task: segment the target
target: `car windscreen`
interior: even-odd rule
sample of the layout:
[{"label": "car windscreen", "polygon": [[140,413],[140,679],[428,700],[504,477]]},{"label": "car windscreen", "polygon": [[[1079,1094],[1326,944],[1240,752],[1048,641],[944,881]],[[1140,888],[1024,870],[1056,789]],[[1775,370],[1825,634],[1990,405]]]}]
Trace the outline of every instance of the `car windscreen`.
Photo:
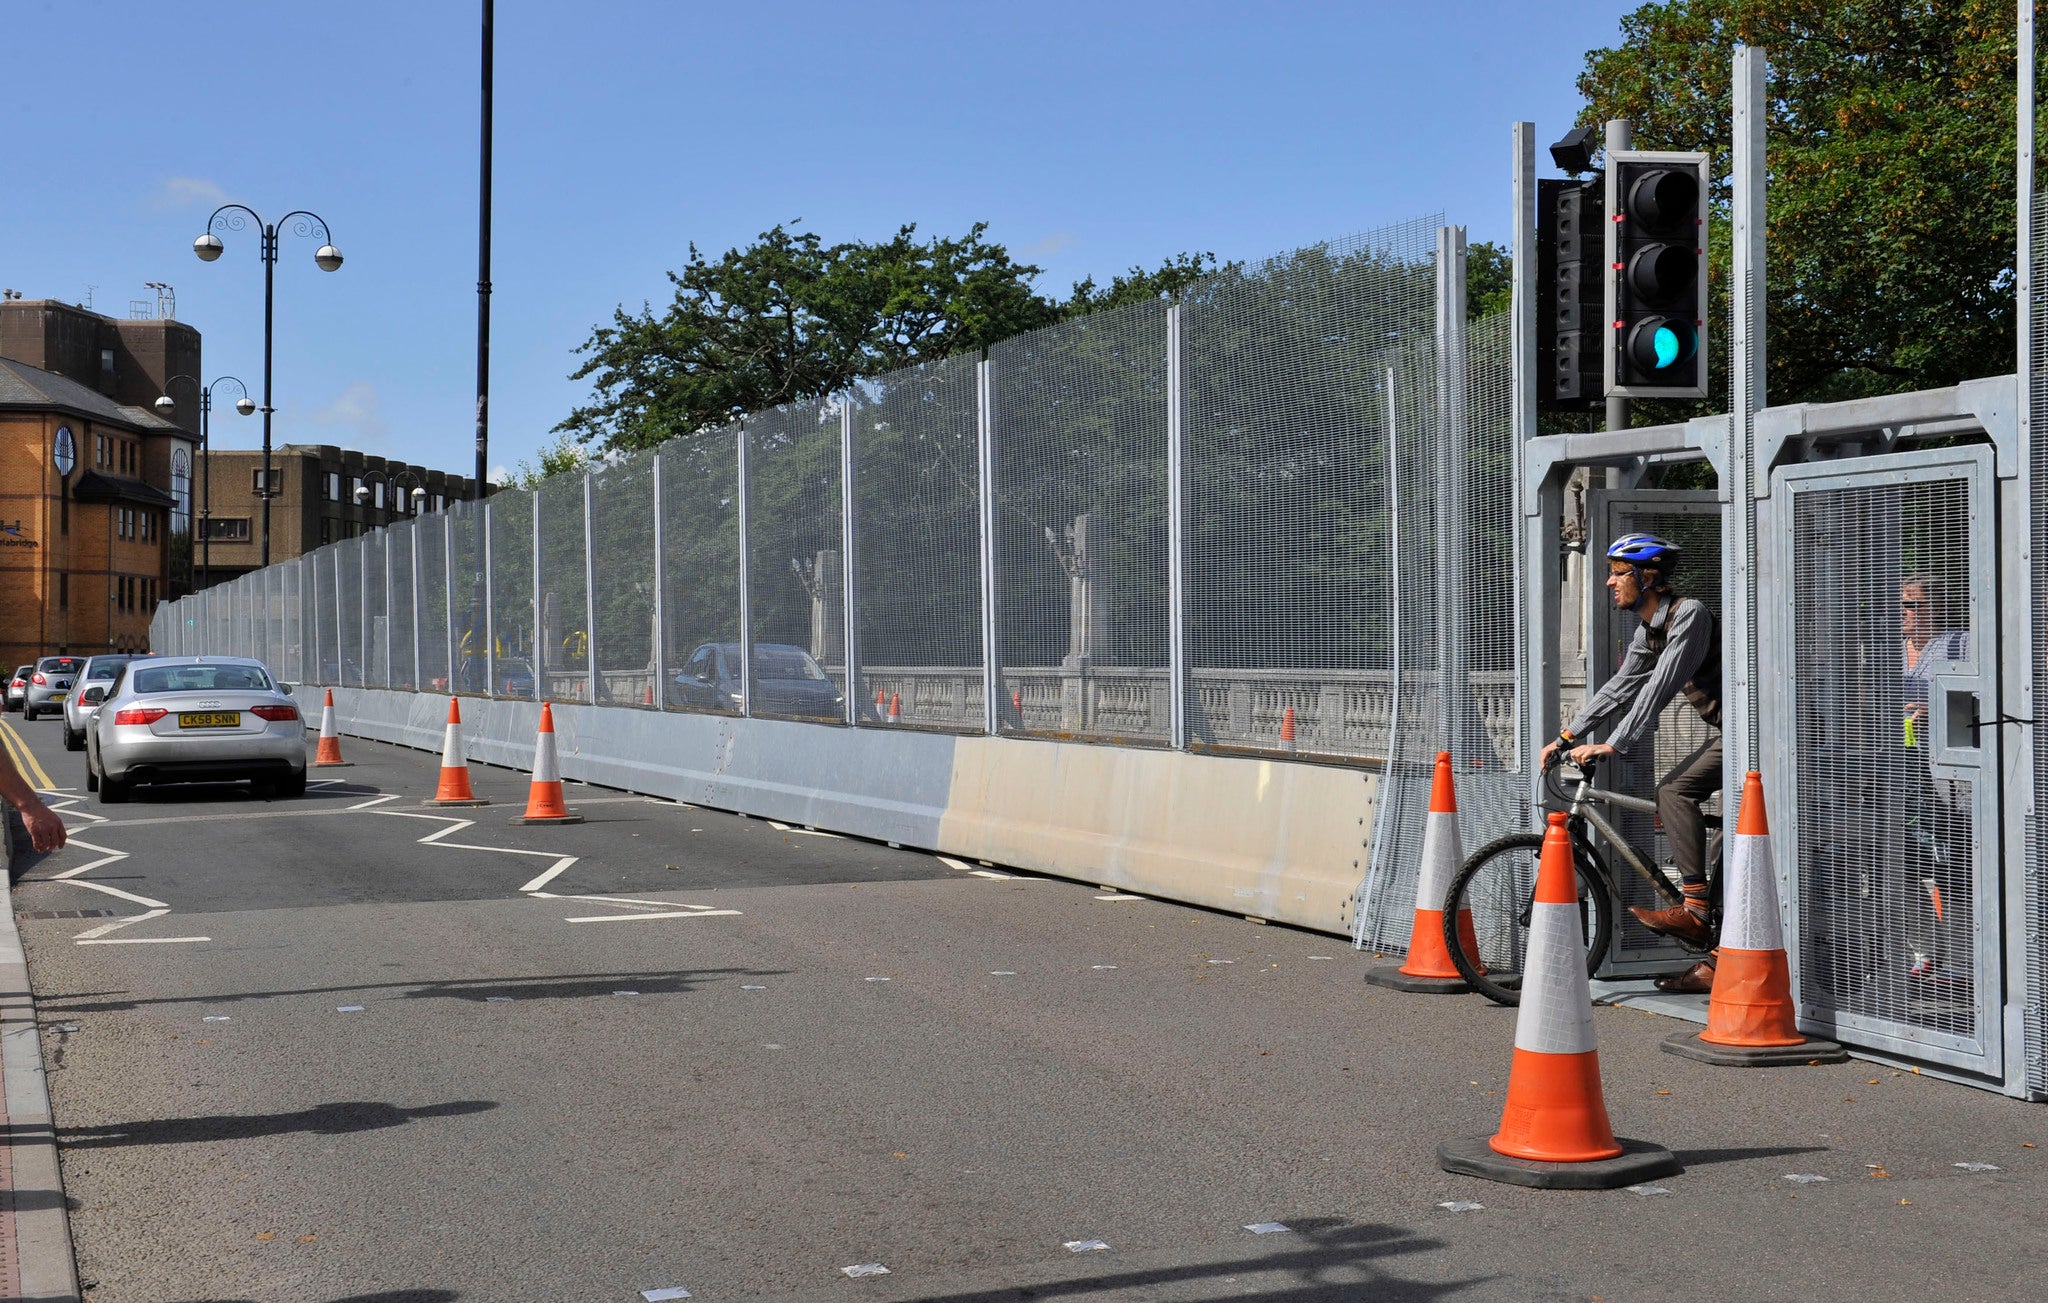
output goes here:
[{"label": "car windscreen", "polygon": [[260,669],[252,666],[199,664],[195,665],[151,666],[131,670],[129,689],[138,694],[219,691],[272,691],[271,679]]},{"label": "car windscreen", "polygon": [[44,672],[65,672],[74,673],[83,665],[83,661],[76,658],[56,657],[42,659],[38,664],[38,668]]},{"label": "car windscreen", "polygon": [[108,661],[96,660],[88,666],[87,677],[89,681],[110,680],[116,677],[125,661]]},{"label": "car windscreen", "polygon": [[802,680],[823,681],[827,676],[808,654],[798,649],[757,646],[754,652],[752,671],[756,678],[766,680]]}]

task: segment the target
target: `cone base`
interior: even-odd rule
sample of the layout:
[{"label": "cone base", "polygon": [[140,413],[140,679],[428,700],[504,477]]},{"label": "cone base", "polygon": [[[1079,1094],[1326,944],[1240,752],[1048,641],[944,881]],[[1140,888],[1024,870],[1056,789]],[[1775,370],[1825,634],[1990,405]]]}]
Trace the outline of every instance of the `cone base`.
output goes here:
[{"label": "cone base", "polygon": [[1845,1062],[1850,1056],[1839,1043],[1810,1037],[1798,1045],[1749,1047],[1720,1045],[1704,1041],[1698,1031],[1680,1031],[1662,1041],[1663,1051],[1684,1058],[1719,1066],[1746,1067],[1770,1067]]},{"label": "cone base", "polygon": [[579,824],[585,822],[583,816],[571,814],[556,816],[547,816],[525,815],[516,818],[513,822],[523,825],[552,825]]},{"label": "cone base", "polygon": [[341,761],[327,761],[318,760],[311,762],[311,767],[320,768],[343,767],[353,767],[353,762]]},{"label": "cone base", "polygon": [[1365,977],[1367,983],[1406,993],[1424,993],[1455,994],[1468,993],[1472,988],[1460,977],[1445,978],[1409,975],[1401,971],[1399,966],[1390,964],[1376,967],[1368,971]]},{"label": "cone base", "polygon": [[1683,1172],[1682,1164],[1669,1150],[1647,1141],[1619,1138],[1624,1153],[1613,1158],[1578,1162],[1553,1162],[1522,1159],[1500,1154],[1491,1147],[1490,1137],[1480,1136],[1442,1142],[1437,1151],[1438,1166],[1444,1171],[1508,1184],[1541,1189],[1613,1189]]},{"label": "cone base", "polygon": [[432,807],[477,807],[491,804],[490,800],[483,798],[452,798],[444,799],[436,798],[423,801],[421,805]]}]

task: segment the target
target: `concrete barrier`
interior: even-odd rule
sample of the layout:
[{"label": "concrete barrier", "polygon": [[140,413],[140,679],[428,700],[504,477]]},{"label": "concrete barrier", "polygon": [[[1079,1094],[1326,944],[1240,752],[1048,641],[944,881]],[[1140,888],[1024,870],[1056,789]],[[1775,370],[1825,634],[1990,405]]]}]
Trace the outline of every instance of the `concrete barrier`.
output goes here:
[{"label": "concrete barrier", "polygon": [[[829,725],[557,703],[554,712],[563,777],[975,859],[979,859],[1349,936],[1354,894],[1363,877],[1378,776],[1363,769],[1169,751]],[[445,695],[335,688],[338,728],[352,735],[438,752],[446,713]],[[530,772],[539,712],[537,703],[462,697],[465,743],[470,760]]]}]

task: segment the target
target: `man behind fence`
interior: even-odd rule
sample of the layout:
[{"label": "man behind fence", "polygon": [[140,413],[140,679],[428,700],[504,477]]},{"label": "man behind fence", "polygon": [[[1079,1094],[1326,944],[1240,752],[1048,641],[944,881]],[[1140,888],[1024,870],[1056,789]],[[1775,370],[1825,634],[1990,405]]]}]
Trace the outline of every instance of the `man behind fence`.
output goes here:
[{"label": "man behind fence", "polygon": [[[1541,757],[1546,767],[1555,751],[1564,747],[1575,762],[1586,763],[1604,756],[1650,754],[1661,711],[1680,690],[1714,732],[1657,784],[1656,799],[1660,819],[1682,879],[1683,904],[1665,910],[1630,909],[1646,928],[1704,950],[1713,944],[1701,804],[1722,787],[1720,638],[1716,617],[1702,601],[1677,594],[1671,580],[1682,555],[1678,545],[1651,535],[1633,532],[1615,540],[1606,552],[1611,570],[1605,582],[1616,608],[1634,613],[1641,621],[1621,664],[1558,739],[1545,747]],[[1690,993],[1711,991],[1714,961],[1708,956],[1682,975],[1657,980],[1661,990]],[[1625,710],[1604,743],[1585,742],[1585,737]]]}]

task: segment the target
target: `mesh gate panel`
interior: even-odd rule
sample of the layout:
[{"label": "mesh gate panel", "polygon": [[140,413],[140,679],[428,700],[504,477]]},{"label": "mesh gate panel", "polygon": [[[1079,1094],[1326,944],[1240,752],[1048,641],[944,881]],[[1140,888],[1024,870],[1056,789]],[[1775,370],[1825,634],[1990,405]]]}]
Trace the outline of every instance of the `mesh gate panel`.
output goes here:
[{"label": "mesh gate panel", "polygon": [[396,690],[415,691],[419,688],[414,643],[416,610],[413,578],[414,546],[417,524],[412,521],[399,521],[387,528],[386,539],[389,578],[387,588],[390,643],[389,686]]},{"label": "mesh gate panel", "polygon": [[413,540],[418,572],[414,606],[419,648],[418,676],[423,688],[439,692],[447,687],[449,668],[447,629],[448,601],[447,568],[445,550],[445,512],[422,514],[415,525]]},{"label": "mesh gate panel", "polygon": [[390,628],[386,604],[387,558],[386,536],[383,530],[375,530],[362,537],[364,614],[364,687],[389,688]]},{"label": "mesh gate panel", "polygon": [[1387,491],[1387,343],[1433,332],[1435,220],[1423,220],[1206,277],[1183,304],[1181,343],[1185,440],[1185,562],[1187,578],[1188,731],[1191,745],[1274,750],[1291,707],[1299,751],[1380,758],[1388,751],[1392,680],[1391,534]]},{"label": "mesh gate panel", "polygon": [[340,654],[340,685],[350,687],[363,687],[363,548],[360,538],[340,542],[335,545],[337,592],[337,641]]},{"label": "mesh gate panel", "polygon": [[748,420],[748,571],[753,683],[749,695],[753,715],[805,719],[815,722],[844,722],[844,703],[840,695],[845,681],[841,474],[841,416],[837,400],[823,404],[784,407]]},{"label": "mesh gate panel", "polygon": [[853,412],[855,500],[857,650],[862,663],[856,686],[864,716],[887,714],[874,700],[900,700],[900,725],[979,733],[985,726],[982,656],[976,360],[970,355],[897,372],[864,386]]},{"label": "mesh gate panel", "polygon": [[[2036,202],[2033,219],[2031,318],[2031,501],[2034,713],[2048,710],[2048,195]],[[2026,824],[2026,999],[2025,1030],[2027,1085],[2035,1092],[2048,1094],[2048,838],[2044,838],[2040,822],[2048,810],[2048,748],[2038,727],[2033,733],[2035,790]]]},{"label": "mesh gate panel", "polygon": [[536,693],[534,624],[533,511],[531,493],[508,488],[493,494],[487,502],[491,568],[488,598],[494,642],[495,677],[488,689],[493,696],[532,700]]},{"label": "mesh gate panel", "polygon": [[565,475],[545,481],[538,487],[539,627],[537,638],[539,688],[544,700],[573,701],[587,699],[588,648],[584,519],[584,484],[582,475]]},{"label": "mesh gate panel", "polygon": [[1095,314],[1005,340],[990,349],[1001,691],[1022,703],[1021,722],[1003,711],[1003,731],[1130,743],[1165,743],[1171,734],[1166,568],[1167,308],[1147,303]]},{"label": "mesh gate panel", "polygon": [[337,617],[336,577],[338,545],[326,545],[308,557],[311,573],[308,592],[315,642],[316,663],[312,681],[325,685],[340,685]]},{"label": "mesh gate panel", "polygon": [[737,679],[720,679],[721,644],[732,649],[728,675],[736,675],[740,622],[740,552],[738,462],[738,425],[666,443],[660,450],[662,482],[664,663],[667,668],[666,705],[673,708],[736,713]]},{"label": "mesh gate panel", "polygon": [[1932,640],[1922,653],[1972,664],[1976,653],[1969,629],[1971,516],[1968,487],[1962,479],[1929,482],[1822,489],[1796,494],[1794,510],[1794,615],[1799,647],[1818,649],[1789,666],[1797,693],[1796,734],[1802,999],[1842,1012],[1933,1032],[1976,1036],[1972,783],[1931,776],[1924,681],[1916,687],[1906,671],[1909,632]]},{"label": "mesh gate panel", "polygon": [[481,503],[468,501],[449,504],[446,513],[450,615],[454,647],[451,674],[454,692],[483,693],[487,666],[485,644],[487,624],[484,610],[486,599],[481,531]]},{"label": "mesh gate panel", "polygon": [[281,596],[281,645],[279,670],[288,682],[298,684],[306,680],[306,661],[303,628],[303,558],[292,558],[280,564]]},{"label": "mesh gate panel", "polygon": [[630,454],[616,462],[598,465],[591,471],[594,605],[596,613],[595,647],[598,699],[601,704],[654,705],[653,620],[654,451]]}]

